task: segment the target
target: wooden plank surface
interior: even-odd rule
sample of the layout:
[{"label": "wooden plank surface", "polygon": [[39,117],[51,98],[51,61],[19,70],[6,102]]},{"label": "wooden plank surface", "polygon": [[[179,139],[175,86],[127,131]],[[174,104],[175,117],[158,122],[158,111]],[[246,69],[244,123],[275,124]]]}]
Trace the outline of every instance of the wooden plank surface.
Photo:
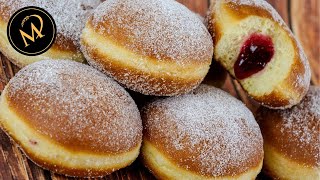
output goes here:
[{"label": "wooden plank surface", "polygon": [[[308,0],[304,1],[298,0],[268,0],[278,11],[288,25],[293,31],[299,39],[306,52],[313,71],[312,80],[312,84],[320,85],[320,40],[320,25],[319,0]],[[0,180],[20,179],[41,180],[46,180],[50,179],[57,180],[74,179],[55,174],[40,168],[25,157],[25,156],[14,143],[8,137],[4,132],[0,130]],[[119,180],[120,179],[155,179],[143,166],[139,160],[139,159],[130,166],[101,179]],[[240,99],[253,111],[257,110],[258,105],[248,97],[237,82],[228,76],[225,84],[222,88],[234,96]],[[7,83],[19,69],[4,57],[0,53],[0,94]],[[205,16],[210,0],[178,0],[182,3],[195,12],[203,16]]]},{"label": "wooden plank surface", "polygon": [[303,46],[308,58],[313,72],[312,77],[312,84],[320,84],[320,22],[319,24],[320,18],[320,0],[310,0],[306,1],[296,0],[292,0],[290,6],[291,26],[293,31]]}]

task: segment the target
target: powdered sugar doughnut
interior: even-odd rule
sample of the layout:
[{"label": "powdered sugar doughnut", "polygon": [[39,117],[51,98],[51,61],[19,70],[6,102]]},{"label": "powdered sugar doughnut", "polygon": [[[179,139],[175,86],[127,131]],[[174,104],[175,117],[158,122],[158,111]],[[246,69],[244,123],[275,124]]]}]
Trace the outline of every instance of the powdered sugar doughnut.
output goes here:
[{"label": "powdered sugar doughnut", "polygon": [[225,92],[214,87],[202,84],[199,88],[186,95],[157,100],[147,105],[142,112],[142,118],[144,126],[144,133],[142,151],[142,156],[145,164],[155,176],[161,179],[208,179],[212,178],[239,179],[254,179],[261,170],[263,158],[263,144],[260,130],[251,112],[246,108],[244,104]]},{"label": "powdered sugar doughnut", "polygon": [[303,179],[318,180],[320,177],[320,87],[311,86],[309,91],[301,103],[291,109],[274,111],[266,109],[260,109],[257,118],[259,121],[265,144],[264,143],[265,155],[264,168],[267,174],[275,178],[284,179]]},{"label": "powdered sugar doughnut", "polygon": [[170,0],[133,0],[129,1],[115,0],[107,0],[98,7],[90,18],[82,34],[82,50],[90,65],[95,67],[109,75],[128,88],[146,95],[170,96],[185,93],[197,87],[206,75],[210,66],[213,52],[212,45],[212,41],[209,33],[204,25],[196,15],[178,2]]},{"label": "powdered sugar doughnut", "polygon": [[28,157],[37,164],[52,171],[70,176],[92,177],[105,175],[128,165],[135,160],[139,153],[142,137],[142,124],[138,108],[127,92],[113,80],[91,67],[77,62],[62,60],[58,61],[52,60],[44,60],[31,64],[23,69],[11,80],[1,95],[0,104],[0,124],[4,131],[17,142]]},{"label": "powdered sugar doughnut", "polygon": [[[22,67],[37,61],[48,58],[53,59],[69,59],[81,62],[85,60],[80,50],[80,34],[85,25],[85,23],[92,10],[100,4],[101,0],[0,0],[0,51],[14,63],[20,67]],[[19,53],[12,48],[6,36],[7,26],[9,20],[15,11],[28,6],[36,6],[44,9],[52,15],[57,27],[57,37],[55,42],[51,48],[46,53],[33,57],[26,56]]]}]

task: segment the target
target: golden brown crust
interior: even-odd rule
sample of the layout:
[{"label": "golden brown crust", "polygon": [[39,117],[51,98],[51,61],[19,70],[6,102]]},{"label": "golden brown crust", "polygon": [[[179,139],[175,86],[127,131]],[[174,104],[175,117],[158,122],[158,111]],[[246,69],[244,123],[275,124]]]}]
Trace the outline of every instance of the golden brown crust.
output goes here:
[{"label": "golden brown crust", "polygon": [[234,2],[231,1],[224,4],[223,5],[224,7],[232,17],[238,20],[238,21],[243,19],[249,16],[255,15],[258,16],[271,19],[272,21],[273,17],[269,10],[267,10],[261,7],[257,6],[248,5],[242,4],[238,4]]},{"label": "golden brown crust", "polygon": [[[121,62],[100,53],[98,49],[86,48],[86,55],[88,55],[87,59],[90,65],[114,77],[117,81],[121,82],[127,86],[128,88],[139,92],[143,89],[143,94],[150,95],[164,96],[171,95],[182,94],[187,92],[193,89],[199,85],[204,78],[192,77],[187,78],[189,79],[182,78],[168,74],[163,74],[148,72],[132,67],[128,67],[122,64]],[[152,59],[147,59],[152,63],[157,61]],[[144,82],[139,84],[139,87],[137,87],[137,81]],[[85,41],[82,41],[83,46],[87,46]],[[131,76],[127,76],[128,73]],[[170,86],[167,85],[170,84]]]},{"label": "golden brown crust", "polygon": [[[168,101],[162,100],[156,101],[144,107],[141,114],[144,125],[143,137],[145,141],[149,142],[168,159],[177,166],[183,169],[202,176],[236,176],[243,173],[248,169],[255,167],[260,163],[263,158],[262,139],[259,140],[260,132],[255,132],[255,125],[251,125],[246,124],[247,119],[240,120],[247,125],[240,123],[234,126],[241,126],[236,136],[228,140],[231,145],[237,141],[237,149],[243,153],[234,156],[232,148],[225,144],[226,139],[223,138],[230,136],[219,133],[225,132],[219,128],[225,128],[224,123],[224,119],[232,124],[238,120],[232,119],[228,119],[230,114],[225,117],[221,117],[213,115],[216,110],[213,110],[204,115],[202,113],[206,107],[215,95],[209,95],[204,97],[203,107],[199,107],[197,100],[193,101],[192,95],[198,96],[203,89],[208,90],[214,87],[206,86],[201,86],[189,95],[185,95],[173,99],[167,98]],[[250,136],[250,142],[245,145],[248,149],[243,149],[241,143],[245,143],[247,138],[241,135]],[[209,130],[202,127],[203,126],[210,127],[215,132],[209,135],[205,135]],[[232,156],[233,160],[227,161],[228,157],[222,158],[223,154]],[[189,109],[188,104],[198,110],[203,109],[199,112]],[[189,114],[193,114],[192,116],[193,120],[188,120]],[[218,104],[216,105],[223,109],[225,105]],[[198,124],[196,128],[188,123]],[[232,101],[226,96],[224,101]],[[178,111],[173,107],[173,103],[177,106]],[[215,142],[215,138],[219,138],[219,142]],[[232,103],[230,109],[235,108]],[[230,150],[230,154],[224,154]],[[234,127],[235,132],[238,128]],[[215,167],[211,166],[215,163]]]},{"label": "golden brown crust", "polygon": [[126,152],[134,148],[141,140],[141,122],[138,110],[134,102],[126,91],[117,84],[97,71],[87,66],[69,61],[41,61],[25,68],[11,81],[7,87],[7,96],[9,107],[16,114],[28,125],[40,134],[52,139],[57,143],[71,151],[80,152],[93,152],[97,154]]},{"label": "golden brown crust", "polygon": [[264,144],[265,155],[264,162],[263,171],[268,174],[268,176],[274,179],[302,179],[300,178],[311,180],[318,180],[320,176],[319,171],[320,173],[320,166],[310,166],[293,160],[285,156],[271,145],[271,146],[267,143]]},{"label": "golden brown crust", "polygon": [[[193,160],[192,157],[200,156],[198,155],[205,150],[200,148],[196,149],[198,150],[192,149],[184,149],[176,151],[174,145],[168,145],[165,138],[161,134],[153,133],[151,138],[148,130],[144,129],[143,133],[144,139],[152,143],[157,149],[159,151],[167,157],[171,161],[177,164],[177,166],[186,169],[191,172],[202,176],[207,176],[209,177],[213,175],[210,173],[203,173],[203,168],[200,162]],[[231,176],[238,175],[244,173],[247,169],[255,167],[260,163],[263,158],[263,153],[260,153],[257,149],[257,153],[252,155],[250,159],[239,166],[229,166],[226,173],[221,176]],[[201,143],[196,146],[206,148],[206,142]],[[183,139],[181,143],[190,144],[187,140],[183,143]],[[177,134],[172,134],[172,136],[178,136],[178,131]],[[148,113],[152,113],[152,110],[148,112]],[[157,174],[163,174],[161,173],[157,172]],[[142,116],[143,120],[146,119]],[[151,169],[157,169],[156,167]],[[220,152],[215,152],[218,153]],[[162,176],[165,177],[167,176]]]},{"label": "golden brown crust", "polygon": [[226,179],[233,179],[231,180],[238,179],[246,179],[244,180],[251,179],[255,179],[260,172],[263,164],[263,158],[258,165],[249,169],[245,172],[236,175],[230,176],[219,176],[221,177],[213,176],[207,176],[191,170],[186,170],[176,165],[168,159],[165,155],[158,151],[158,149],[154,149],[155,147],[147,141],[145,140],[141,150],[141,154],[140,158],[144,164],[153,175],[158,179],[164,179],[162,180],[171,179]]},{"label": "golden brown crust", "polygon": [[68,176],[93,177],[104,176],[113,172],[130,164],[135,160],[139,153],[140,143],[136,144],[133,148],[128,151],[121,153],[97,153],[93,151],[73,150],[56,142],[54,138],[47,137],[37,131],[36,127],[32,127],[23,120],[22,121],[8,104],[7,99],[7,86],[0,99],[0,126],[19,146],[26,155],[33,161],[41,167],[60,174],[64,174]]},{"label": "golden brown crust", "polygon": [[[23,144],[13,136],[8,133],[8,131],[4,131],[8,136],[11,139],[16,142],[23,153],[33,162],[37,165],[43,168],[59,174],[61,174],[72,177],[100,177],[108,175],[112,173],[117,170],[130,165],[135,159],[130,160],[132,161],[125,164],[115,164],[111,167],[105,167],[97,169],[98,168],[88,168],[86,167],[82,168],[76,167],[78,168],[72,168],[67,166],[60,162],[54,161],[51,160],[53,159],[46,159],[42,158],[27,148],[25,148]],[[122,156],[126,156],[124,152]],[[132,148],[136,150],[136,147]],[[140,146],[140,143],[139,145],[136,146]],[[112,156],[112,154],[109,155]]]},{"label": "golden brown crust", "polygon": [[[68,120],[67,117],[60,119],[54,119],[47,116],[43,114],[39,120],[39,115],[36,115],[35,111],[30,111],[30,109],[27,110],[24,108],[26,104],[32,105],[35,104],[32,100],[36,98],[29,95],[19,94],[19,98],[13,98],[11,97],[9,101],[10,109],[14,112],[30,126],[35,131],[40,131],[36,129],[41,129],[42,133],[40,134],[45,134],[47,136],[53,137],[55,142],[62,146],[66,147],[69,151],[78,152],[95,152],[96,154],[111,153],[117,153],[131,150],[136,147],[133,146],[128,149],[125,144],[119,143],[119,147],[102,146],[98,148],[93,146],[98,141],[93,141],[87,138],[81,138],[83,139],[76,138],[77,132],[70,130],[72,129],[66,130],[68,135],[69,136],[65,136],[65,133],[61,133],[61,130],[56,129],[56,124],[61,124],[62,127],[67,125]],[[94,136],[94,132],[90,131],[90,129],[82,131],[84,137],[87,135]],[[51,100],[43,99],[43,104],[37,103],[40,107],[45,108],[45,104]],[[54,114],[62,111],[63,107],[56,107],[52,113]],[[139,136],[132,140],[132,144],[139,144],[140,140]],[[50,120],[53,124],[45,124],[41,121],[46,118],[48,122]],[[103,138],[106,142],[107,141],[106,137],[96,137],[98,136],[94,137],[100,140],[101,142]],[[113,134],[110,129],[110,132],[106,132],[106,134]],[[98,123],[93,120],[92,123]],[[35,141],[31,143],[37,143],[36,139]],[[88,115],[90,115],[90,110]],[[113,120],[112,118],[108,120]]]},{"label": "golden brown crust", "polygon": [[[128,34],[128,29],[125,29],[121,27],[113,26],[112,27],[112,35],[109,35],[111,34],[105,31],[107,31],[106,27],[110,27],[111,28],[108,22],[108,21],[99,22],[95,23],[93,21],[93,17],[91,16],[88,21],[86,27],[87,28],[93,29],[98,35],[104,37],[109,40],[116,43],[116,44],[129,50],[134,52],[140,56],[146,57],[150,63],[157,63],[161,58],[161,61],[166,61],[169,63],[177,63],[177,59],[172,58],[170,54],[153,54],[157,52],[150,49],[147,50],[151,52],[144,52],[146,51],[141,43],[142,42],[131,42],[133,43],[137,43],[134,49],[127,45],[130,41],[130,37],[123,36],[124,32]],[[206,54],[206,58],[202,59],[200,59],[195,53],[193,56],[189,55],[188,59],[183,59],[189,64],[193,64],[194,66],[203,65],[207,65],[211,63],[211,61],[210,57],[212,57],[212,47],[206,46],[207,49],[202,50]],[[86,43],[84,38],[82,42]],[[88,45],[84,44],[84,47]],[[90,47],[86,48],[90,50]],[[189,50],[192,51],[192,49]],[[183,64],[180,65],[183,66]]]},{"label": "golden brown crust", "polygon": [[71,38],[66,37],[59,33],[57,33],[56,41],[55,42],[52,46],[51,48],[55,49],[55,50],[71,52],[76,53],[81,53],[78,46],[77,45]]},{"label": "golden brown crust", "polygon": [[291,109],[283,110],[270,110],[266,108],[259,108],[257,118],[259,122],[265,143],[272,147],[281,154],[287,158],[307,166],[319,167],[320,165],[319,151],[320,147],[319,137],[320,121],[319,109],[317,110],[314,108],[319,108],[320,100],[320,88],[310,87],[310,91],[302,101],[301,103]]},{"label": "golden brown crust", "polygon": [[[153,61],[157,61],[157,59],[161,59],[161,61],[176,62],[177,58],[174,57],[173,58],[171,54],[160,53],[162,54],[157,53],[157,51],[153,49],[144,49],[143,45],[138,41],[134,41],[134,48],[132,48],[127,44],[131,41],[132,41],[130,37],[123,36],[124,33],[128,34],[128,29],[121,28],[116,26],[117,27],[112,26],[112,36],[108,33],[107,32],[106,27],[111,27],[109,22],[107,21],[100,22],[96,24],[92,24],[92,18],[94,17],[91,17],[88,22],[88,26],[92,27],[97,32],[101,35],[120,45],[121,46],[125,47],[139,55],[147,57],[153,60]],[[205,47],[207,48],[202,51],[206,53],[206,57],[202,59],[199,58],[199,52],[193,54],[188,57],[188,59],[184,59],[184,60],[196,65],[200,65],[207,64],[211,62],[210,58],[212,57],[212,49],[209,45]],[[191,52],[194,50],[190,49],[188,50]],[[104,30],[105,30],[105,31],[100,32],[98,31]],[[108,30],[108,32],[111,31],[111,30]],[[190,48],[192,48],[191,45]],[[206,43],[208,42],[203,42]]]},{"label": "golden brown crust", "polygon": [[[89,21],[89,25],[95,29],[95,32],[103,36],[135,53],[154,59],[172,62],[185,61],[185,63],[204,64],[211,62],[212,52],[212,43],[210,40],[210,35],[201,21],[196,15],[178,2],[170,1],[166,2],[156,1],[151,2],[145,1],[137,1],[127,2],[115,1],[113,2],[104,2],[97,9]],[[185,30],[181,29],[187,25],[192,26],[187,30],[191,33],[187,34]],[[165,7],[175,11],[177,12],[166,11]],[[139,33],[133,28],[139,28]],[[160,7],[154,7],[151,5],[157,5]],[[160,36],[157,38],[149,36]],[[139,7],[138,5],[142,5],[144,7]],[[146,45],[150,45],[150,47],[146,47]],[[192,32],[195,35],[190,35]],[[172,15],[170,18],[168,14]],[[175,47],[170,46],[175,45]]]},{"label": "golden brown crust", "polygon": [[[303,164],[311,165],[312,166],[316,166],[320,162],[315,158],[318,153],[314,151],[317,142],[312,142],[314,143],[306,144],[302,149],[296,145],[300,144],[300,139],[292,139],[292,132],[287,131],[285,132],[281,132],[282,126],[284,126],[282,118],[275,112],[271,112],[265,109],[263,115],[265,115],[264,120],[260,119],[262,133],[266,142],[274,147],[288,158],[294,157],[293,159]],[[314,136],[317,134],[316,130]],[[319,119],[316,120],[319,121]]]}]

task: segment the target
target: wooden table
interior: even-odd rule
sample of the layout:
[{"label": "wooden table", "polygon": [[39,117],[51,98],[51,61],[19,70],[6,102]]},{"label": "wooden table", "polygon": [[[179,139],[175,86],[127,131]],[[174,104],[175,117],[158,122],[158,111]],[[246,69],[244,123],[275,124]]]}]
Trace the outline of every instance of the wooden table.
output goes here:
[{"label": "wooden table", "polygon": [[[320,85],[320,23],[319,0],[268,0],[278,11],[285,21],[293,31],[301,42],[309,59],[310,64],[313,72],[312,77],[312,85]],[[67,178],[61,175],[58,175],[42,169],[37,166],[29,160],[21,152],[14,142],[10,141],[8,137],[0,129],[0,180],[21,179],[51,179],[55,180],[66,179],[73,179],[71,178]],[[109,176],[102,178],[105,179],[155,179],[138,160],[131,165],[131,166],[113,173]],[[228,77],[223,88],[234,96],[243,101],[253,112],[257,109],[258,105],[248,98],[237,82],[229,77]],[[8,82],[19,69],[0,54],[0,93]],[[195,12],[203,16],[205,15],[209,5],[210,0],[178,0]],[[260,176],[259,179],[266,179],[266,177]]]}]

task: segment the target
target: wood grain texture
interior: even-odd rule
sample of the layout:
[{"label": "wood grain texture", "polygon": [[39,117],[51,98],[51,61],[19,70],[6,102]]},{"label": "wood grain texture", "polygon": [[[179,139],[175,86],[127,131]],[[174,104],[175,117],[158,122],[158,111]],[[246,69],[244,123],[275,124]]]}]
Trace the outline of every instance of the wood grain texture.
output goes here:
[{"label": "wood grain texture", "polygon": [[0,52],[0,95],[8,81],[8,79],[5,72],[4,67],[2,54]]},{"label": "wood grain texture", "polygon": [[209,6],[209,1],[207,0],[176,0],[179,2],[183,4],[191,10],[196,13],[204,17],[206,14],[207,10]]},{"label": "wood grain texture", "polygon": [[[6,171],[4,175],[8,178],[17,179],[30,179],[27,170],[29,168],[26,164],[26,159],[24,155],[21,152],[15,143],[9,139],[7,135],[2,131],[0,131],[1,157],[2,155],[1,159],[4,159],[4,165],[0,165],[3,166],[7,166],[4,168],[8,171]],[[11,176],[9,178],[7,174],[8,172]],[[2,169],[1,172],[2,174]]]},{"label": "wood grain texture", "polygon": [[290,28],[289,16],[288,10],[289,11],[288,7],[289,9],[288,2],[289,4],[288,0],[268,0],[269,3],[275,8],[282,18],[288,25]]},{"label": "wood grain texture", "polygon": [[[319,85],[320,69],[319,54],[320,50],[319,33],[320,24],[319,20],[320,16],[319,9],[319,0],[310,0],[306,1],[294,0],[268,0],[278,11],[285,21],[301,41],[302,44],[306,52],[313,70],[312,82]],[[0,180],[20,179],[41,180],[71,180],[76,178],[66,177],[62,175],[58,175],[42,169],[26,158],[17,146],[8,137],[4,132],[0,130]],[[130,166],[105,177],[95,179],[118,180],[131,180],[140,179],[144,180],[155,179],[141,163],[139,159]],[[253,112],[260,106],[247,96],[237,81],[228,76],[225,84],[222,88],[237,98],[241,99]],[[0,94],[8,82],[18,71],[20,69],[15,66],[6,58],[0,53]],[[205,16],[210,0],[177,0],[184,4],[193,11],[203,16]],[[257,179],[266,179],[266,176],[260,175]]]},{"label": "wood grain texture", "polygon": [[310,0],[306,1],[296,0],[291,0],[291,11],[290,15],[292,23],[292,28],[297,37],[300,41],[306,53],[310,63],[313,72],[312,75],[312,83],[315,84],[320,85],[320,22],[319,24],[320,18],[320,0]]}]

